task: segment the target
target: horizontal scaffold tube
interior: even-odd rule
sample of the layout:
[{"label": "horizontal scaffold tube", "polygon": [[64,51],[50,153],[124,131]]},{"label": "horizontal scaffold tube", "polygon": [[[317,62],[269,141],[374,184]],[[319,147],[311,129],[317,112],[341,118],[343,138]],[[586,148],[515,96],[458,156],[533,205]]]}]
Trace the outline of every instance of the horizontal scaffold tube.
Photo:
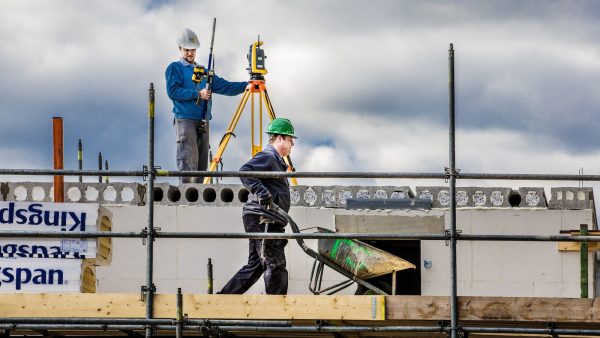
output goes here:
[{"label": "horizontal scaffold tube", "polygon": [[[451,235],[441,234],[409,234],[387,233],[234,233],[212,232],[155,232],[154,238],[165,238],[228,239],[342,239],[387,240],[448,240]],[[474,241],[525,241],[568,242],[600,242],[600,236],[538,235],[481,235],[461,234],[456,236],[457,240]],[[142,238],[146,237],[146,232],[70,232],[30,231],[5,231],[0,231],[0,238],[17,237],[24,237],[31,238],[35,237],[62,238],[91,238],[102,237],[125,238]]]},{"label": "horizontal scaffold tube", "polygon": [[[402,179],[448,179],[447,175],[443,173],[394,172],[295,172],[233,171],[179,171],[155,170],[155,176],[168,177],[241,177],[274,178],[288,177],[303,178],[379,178]],[[535,174],[459,173],[456,177],[463,180],[529,180],[552,181],[600,181],[600,175],[545,174]],[[149,175],[148,171],[138,170],[131,171],[99,170],[65,170],[35,169],[0,169],[0,175],[52,176],[132,176],[145,177]]]}]

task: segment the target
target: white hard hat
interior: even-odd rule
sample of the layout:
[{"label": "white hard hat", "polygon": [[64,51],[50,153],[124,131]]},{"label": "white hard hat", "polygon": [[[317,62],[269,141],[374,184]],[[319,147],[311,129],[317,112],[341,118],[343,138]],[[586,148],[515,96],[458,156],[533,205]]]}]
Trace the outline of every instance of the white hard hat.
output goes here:
[{"label": "white hard hat", "polygon": [[177,39],[177,43],[179,47],[187,49],[198,49],[200,46],[197,36],[191,29],[187,28],[183,29],[185,30],[182,30]]}]

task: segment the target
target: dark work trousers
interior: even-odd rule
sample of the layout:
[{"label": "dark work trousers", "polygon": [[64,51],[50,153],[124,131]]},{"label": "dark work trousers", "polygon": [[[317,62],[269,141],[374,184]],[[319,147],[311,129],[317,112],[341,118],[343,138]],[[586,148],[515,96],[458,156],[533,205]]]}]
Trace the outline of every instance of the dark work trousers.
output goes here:
[{"label": "dark work trousers", "polygon": [[[208,167],[209,153],[209,123],[205,120],[179,119],[174,119],[174,126],[176,131],[177,149],[177,166],[180,171],[206,171]],[[180,177],[180,183],[202,183],[205,177]]]},{"label": "dark work trousers", "polygon": [[[261,259],[261,253],[262,239],[249,239],[249,255],[247,264],[241,268],[223,288],[219,293],[224,294],[242,294],[255,284],[264,272],[265,289],[267,294],[279,295],[283,295],[287,294],[288,286],[288,272],[286,269],[286,262],[284,249],[288,241],[286,239],[276,240],[265,240],[265,258]],[[259,224],[259,217],[255,215],[244,215],[243,221],[246,232],[264,232],[264,224]],[[268,232],[281,233],[285,232],[284,228],[273,223],[269,225]]]}]

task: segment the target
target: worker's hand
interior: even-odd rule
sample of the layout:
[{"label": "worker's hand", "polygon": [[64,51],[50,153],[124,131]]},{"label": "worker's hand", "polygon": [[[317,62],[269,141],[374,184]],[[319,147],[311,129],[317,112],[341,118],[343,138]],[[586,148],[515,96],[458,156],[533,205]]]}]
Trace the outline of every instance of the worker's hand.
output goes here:
[{"label": "worker's hand", "polygon": [[212,92],[209,90],[207,89],[203,89],[199,91],[199,97],[203,100],[210,100]]},{"label": "worker's hand", "polygon": [[259,199],[259,204],[262,206],[267,209],[271,209],[271,207],[273,204],[272,197],[271,196],[261,199]]}]

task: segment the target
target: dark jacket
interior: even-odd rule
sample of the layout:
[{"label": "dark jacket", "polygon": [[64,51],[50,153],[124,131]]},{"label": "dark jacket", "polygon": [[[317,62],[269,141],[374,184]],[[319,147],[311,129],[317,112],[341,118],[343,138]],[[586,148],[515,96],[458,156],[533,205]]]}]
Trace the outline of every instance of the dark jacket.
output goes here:
[{"label": "dark jacket", "polygon": [[[280,178],[260,178],[241,177],[242,184],[252,193],[243,208],[243,215],[254,215],[266,217],[284,226],[288,222],[283,217],[276,213],[265,209],[258,201],[271,196],[274,203],[286,212],[290,210],[290,193],[288,180],[284,177]],[[240,168],[240,171],[274,171],[285,172],[288,167],[282,158],[270,144]]]}]

